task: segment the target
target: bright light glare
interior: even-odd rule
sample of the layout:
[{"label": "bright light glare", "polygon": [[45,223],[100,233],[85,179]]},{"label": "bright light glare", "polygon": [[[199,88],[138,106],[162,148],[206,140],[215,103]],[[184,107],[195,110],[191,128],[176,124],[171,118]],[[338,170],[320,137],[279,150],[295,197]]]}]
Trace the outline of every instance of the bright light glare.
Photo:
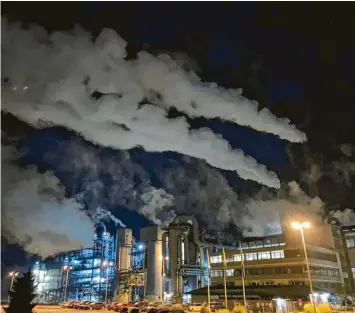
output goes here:
[{"label": "bright light glare", "polygon": [[107,260],[103,261],[102,265],[105,266],[107,266],[107,261],[105,261]]},{"label": "bright light glare", "polygon": [[310,226],[311,226],[309,222],[303,222],[302,227],[305,228],[310,228]]},{"label": "bright light glare", "polygon": [[309,228],[310,228],[311,224],[308,222],[303,222],[302,224],[298,222],[292,222],[291,225],[294,229]]},{"label": "bright light glare", "polygon": [[302,227],[300,223],[296,222],[292,222],[291,225],[294,229],[300,229]]},{"label": "bright light glare", "polygon": [[165,260],[169,260],[169,257],[167,256],[166,255]]},{"label": "bright light glare", "polygon": [[141,250],[145,247],[141,244],[138,246],[139,250]]}]

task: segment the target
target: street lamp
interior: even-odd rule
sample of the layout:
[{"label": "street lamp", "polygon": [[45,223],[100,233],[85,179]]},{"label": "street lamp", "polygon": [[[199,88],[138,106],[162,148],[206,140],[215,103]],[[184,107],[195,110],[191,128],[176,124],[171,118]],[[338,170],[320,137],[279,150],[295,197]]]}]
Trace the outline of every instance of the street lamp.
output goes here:
[{"label": "street lamp", "polygon": [[[11,276],[10,291],[12,291],[13,287],[14,279],[17,275],[18,277],[19,272],[17,272],[13,271],[9,273],[10,278]],[[9,296],[9,302],[10,300],[10,294]]]},{"label": "street lamp", "polygon": [[165,300],[164,298],[165,283],[165,261],[169,260],[169,258],[167,255],[166,257],[162,256],[161,258],[162,262],[162,300],[164,304]]},{"label": "street lamp", "polygon": [[64,267],[63,265],[63,270],[66,271],[66,281],[65,285],[64,298],[64,302],[66,302],[67,296],[68,278],[69,280],[69,271],[73,269],[73,267],[71,266],[65,265]]},{"label": "street lamp", "polygon": [[304,233],[304,229],[307,229],[311,227],[311,224],[308,222],[298,223],[300,222],[292,222],[291,225],[294,229],[300,230],[302,241],[305,257],[306,264],[308,277],[311,295],[311,297],[310,298],[313,303],[315,313],[316,311],[315,300],[314,295],[312,281],[309,264],[308,258],[305,241]]},{"label": "street lamp", "polygon": [[105,260],[104,260],[102,264],[103,267],[106,267],[106,278],[105,295],[105,304],[107,304],[108,292],[108,280],[109,266],[113,266],[114,264],[113,262],[109,262]]}]

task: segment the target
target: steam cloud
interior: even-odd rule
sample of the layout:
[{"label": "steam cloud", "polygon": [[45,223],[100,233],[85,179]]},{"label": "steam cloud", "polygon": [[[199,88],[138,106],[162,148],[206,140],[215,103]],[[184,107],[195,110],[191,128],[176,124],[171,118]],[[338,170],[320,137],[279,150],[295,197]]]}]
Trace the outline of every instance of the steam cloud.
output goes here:
[{"label": "steam cloud", "polygon": [[[258,104],[243,97],[240,90],[229,90],[219,87],[213,83],[203,83],[194,73],[185,71],[167,55],[153,56],[142,51],[136,60],[126,61],[126,42],[113,31],[105,28],[93,43],[91,35],[78,27],[69,33],[56,32],[51,34],[36,26],[26,31],[17,25],[10,25],[3,19],[2,28],[2,67],[3,77],[9,77],[9,83],[3,87],[2,109],[39,128],[55,125],[60,125],[80,133],[85,139],[101,145],[126,150],[140,145],[147,151],[173,151],[204,160],[214,167],[237,172],[241,178],[253,180],[265,185],[278,188],[280,184],[276,175],[239,150],[232,150],[227,141],[216,135],[209,129],[189,130],[189,126],[185,118],[167,119],[167,111],[171,106],[192,117],[219,118],[273,134],[293,142],[301,142],[306,139],[304,134],[291,125],[287,119],[278,119],[266,109],[258,111]],[[91,95],[104,95],[99,99],[94,99]]]},{"label": "steam cloud", "polygon": [[319,221],[321,221],[324,213],[324,204],[319,197],[311,198],[300,188],[299,184],[293,181],[288,184],[288,194],[282,197],[264,200],[261,196],[250,199],[245,203],[244,209],[249,214],[244,214],[240,223],[243,226],[245,235],[256,236],[263,236],[281,233],[281,218],[283,214],[287,214],[289,212],[299,212],[304,210],[319,217]]},{"label": "steam cloud", "polygon": [[[57,151],[50,155],[45,156],[46,162],[53,162],[60,165],[59,167],[61,171],[72,173],[72,177],[71,181],[76,181],[80,183],[76,186],[72,186],[73,191],[79,194],[80,202],[84,203],[93,219],[98,225],[103,221],[112,220],[117,225],[121,227],[126,227],[124,223],[111,213],[108,209],[119,206],[139,213],[158,225],[169,223],[175,216],[172,210],[174,207],[174,197],[163,190],[152,186],[149,175],[142,166],[133,161],[129,153],[125,151],[117,151],[113,154],[104,153],[102,149],[90,147],[82,141],[73,139],[67,144],[60,144]],[[58,151],[62,152],[59,157]]]},{"label": "steam cloud", "polygon": [[109,211],[101,207],[98,207],[96,211],[96,213],[93,218],[94,222],[95,222],[98,224],[102,223],[104,221],[110,221],[110,220],[114,222],[116,226],[119,226],[125,228],[126,226],[121,220],[116,217]]},{"label": "steam cloud", "polygon": [[38,254],[44,257],[60,252],[92,245],[91,240],[94,233],[94,225],[83,210],[81,205],[74,199],[69,199],[65,197],[65,190],[60,184],[59,179],[50,172],[39,173],[36,167],[30,166],[23,168],[16,164],[19,153],[12,148],[2,145],[2,182],[1,186],[2,196],[2,230],[12,242],[20,244],[27,251],[34,254]]}]

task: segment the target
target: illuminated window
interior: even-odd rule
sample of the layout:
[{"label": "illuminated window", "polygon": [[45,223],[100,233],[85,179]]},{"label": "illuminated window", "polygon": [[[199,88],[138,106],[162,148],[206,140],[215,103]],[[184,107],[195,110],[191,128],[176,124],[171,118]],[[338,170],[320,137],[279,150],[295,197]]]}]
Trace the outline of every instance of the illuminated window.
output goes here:
[{"label": "illuminated window", "polygon": [[346,246],[349,248],[355,247],[355,242],[354,238],[350,238],[352,239],[346,239]]},{"label": "illuminated window", "polygon": [[247,253],[249,254],[245,254],[245,258],[247,261],[251,261],[258,260],[257,253]]},{"label": "illuminated window", "polygon": [[234,276],[234,269],[227,269],[226,272],[226,276]]},{"label": "illuminated window", "polygon": [[210,263],[222,263],[222,257],[221,255],[219,256],[214,256],[210,257]]},{"label": "illuminated window", "polygon": [[223,274],[222,270],[212,270],[211,273],[211,277],[219,277],[223,276]]},{"label": "illuminated window", "polygon": [[241,260],[241,255],[240,254],[236,254],[232,256],[232,262],[240,262]]},{"label": "illuminated window", "polygon": [[259,252],[258,255],[258,259],[261,260],[266,259],[270,259],[271,257],[270,258],[270,253],[269,251],[267,252]]},{"label": "illuminated window", "polygon": [[271,258],[273,259],[277,259],[284,258],[284,251],[282,250],[279,250],[275,251],[271,251]]}]

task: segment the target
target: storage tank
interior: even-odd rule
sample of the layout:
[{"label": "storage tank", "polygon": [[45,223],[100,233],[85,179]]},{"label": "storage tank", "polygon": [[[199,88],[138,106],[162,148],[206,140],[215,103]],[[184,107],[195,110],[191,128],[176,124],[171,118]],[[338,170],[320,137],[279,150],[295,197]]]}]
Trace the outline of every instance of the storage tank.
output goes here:
[{"label": "storage tank", "polygon": [[150,227],[142,228],[140,231],[140,237],[141,241],[146,242],[147,250],[147,263],[146,294],[147,300],[151,301],[155,301],[161,299],[163,295],[163,285],[162,266],[163,262],[162,243],[162,236],[163,232],[159,226],[152,226]]}]

